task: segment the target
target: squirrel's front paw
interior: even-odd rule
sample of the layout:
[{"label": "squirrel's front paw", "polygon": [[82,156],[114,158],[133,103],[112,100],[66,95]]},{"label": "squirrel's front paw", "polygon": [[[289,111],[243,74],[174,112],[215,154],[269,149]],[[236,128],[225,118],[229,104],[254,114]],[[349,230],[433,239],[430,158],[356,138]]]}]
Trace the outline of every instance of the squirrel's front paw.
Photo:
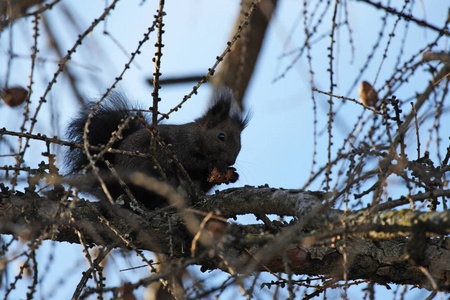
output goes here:
[{"label": "squirrel's front paw", "polygon": [[229,181],[225,183],[232,183],[236,182],[239,178],[239,174],[237,173],[235,168],[233,167],[228,167],[227,170],[227,174],[230,173],[229,177]]},{"label": "squirrel's front paw", "polygon": [[210,183],[217,184],[227,183],[226,184],[235,182],[238,180],[239,176],[234,167],[228,167],[224,172],[220,172],[215,166],[206,180]]}]

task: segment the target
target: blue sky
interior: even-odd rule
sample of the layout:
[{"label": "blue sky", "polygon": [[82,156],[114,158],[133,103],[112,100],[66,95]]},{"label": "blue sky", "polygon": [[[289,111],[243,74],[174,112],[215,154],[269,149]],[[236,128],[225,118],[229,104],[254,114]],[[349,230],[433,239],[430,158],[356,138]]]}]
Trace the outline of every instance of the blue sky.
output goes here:
[{"label": "blue sky", "polygon": [[[304,40],[301,1],[282,0],[270,26],[252,79],[245,98],[246,108],[252,112],[252,118],[242,137],[242,149],[236,164],[241,179],[233,185],[220,187],[267,184],[274,187],[301,188],[309,177],[313,150],[313,117],[308,65],[305,55],[288,71],[283,79],[273,82],[292,62],[294,55],[287,55],[301,46]],[[239,10],[240,1],[192,0],[188,1],[167,1],[163,42],[165,46],[161,64],[163,77],[197,74],[205,74],[225,48]],[[157,1],[120,1],[105,23],[100,25],[87,37],[74,55],[70,66],[76,75],[77,83],[85,96],[94,98],[102,94],[111,84],[121,71],[129,58],[101,31],[105,29],[118,39],[128,54],[135,50],[144,33],[151,24],[157,7]],[[349,90],[372,48],[380,30],[380,14],[368,5],[357,1],[350,1],[348,9],[349,19],[355,51],[351,53],[347,28],[341,28],[335,50],[336,86],[334,94],[357,98],[357,89]],[[35,132],[63,136],[66,125],[79,107],[70,90],[68,80],[61,77],[48,96],[49,103],[43,107]],[[63,2],[75,17],[80,29],[69,26],[58,5],[47,13],[48,19],[57,29],[56,33],[65,51],[71,48],[77,36],[89,26],[91,21],[103,12],[105,1]],[[132,99],[146,106],[151,106],[151,90],[146,81],[153,72],[154,39],[146,44],[118,87]],[[13,61],[13,71],[9,80],[10,84],[27,85],[30,67],[29,55],[32,44],[31,18],[21,21],[14,27],[13,36],[14,51],[24,56]],[[378,81],[374,88],[379,89],[392,73],[401,44],[404,23],[400,22],[391,43],[388,56],[380,67],[381,58],[389,39],[383,38],[379,48],[361,80]],[[40,51],[38,55],[47,61],[38,64],[32,100],[34,108],[57,68],[55,54],[49,50],[47,37],[43,33],[39,40]],[[189,100],[180,111],[172,115],[168,122],[181,124],[192,120],[202,114],[211,95],[211,86],[203,85],[196,96]],[[328,56],[329,37],[325,37],[313,46],[313,62],[317,89],[329,91]],[[333,134],[336,150],[362,112],[362,107],[347,101],[337,113]],[[447,15],[448,0],[415,2],[413,15],[441,27]],[[406,37],[403,57],[408,58],[436,37],[435,33],[411,25],[411,33]],[[176,86],[162,87],[160,111],[165,112],[180,102],[184,95],[190,92],[193,84],[181,84]],[[63,243],[57,246],[55,261],[65,261],[68,268],[85,262],[78,246]],[[424,73],[413,77],[396,95],[399,99],[406,99],[423,90],[430,77]],[[0,127],[17,131],[22,119],[21,112],[2,105],[0,109]],[[316,94],[318,131],[322,132],[326,126],[328,105],[326,96]],[[30,166],[35,167],[41,159],[40,154],[46,146],[39,142],[34,142],[26,157]],[[327,135],[325,131],[318,139],[316,159],[320,167],[326,162]],[[5,30],[0,36],[0,65],[6,66],[9,35]],[[324,35],[331,29],[328,12],[317,30]],[[118,259],[117,268],[135,266],[138,260]],[[138,273],[121,272],[120,280],[133,280]],[[450,137],[450,126],[444,123],[441,127],[442,137]],[[38,254],[45,258],[52,249],[48,242]],[[421,129],[422,143],[426,142],[428,128],[426,123]],[[396,19],[390,18],[387,23],[387,32],[391,32]],[[322,180],[317,180],[308,189],[321,189]],[[440,42],[436,50],[448,50],[448,45]],[[44,298],[50,288],[43,285],[41,292]],[[0,157],[0,164],[11,164],[10,160]],[[67,262],[68,253],[78,258]],[[415,145],[408,149],[414,159]],[[66,282],[68,295],[74,287]],[[308,11],[313,9],[315,2],[309,2]],[[430,152],[434,158],[436,151],[431,145]],[[137,270],[140,276],[147,270]],[[4,80],[4,73],[0,73],[0,80]],[[6,148],[0,148],[1,153],[7,152]],[[78,276],[69,281],[77,282]]]}]

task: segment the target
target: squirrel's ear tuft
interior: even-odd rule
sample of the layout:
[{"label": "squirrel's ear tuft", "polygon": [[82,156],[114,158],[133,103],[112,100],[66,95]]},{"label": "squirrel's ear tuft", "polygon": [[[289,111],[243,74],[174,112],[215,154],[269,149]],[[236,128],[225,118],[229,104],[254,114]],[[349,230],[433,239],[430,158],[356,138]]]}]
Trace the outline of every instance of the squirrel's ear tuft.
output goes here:
[{"label": "squirrel's ear tuft", "polygon": [[220,87],[217,91],[214,97],[214,100],[212,104],[203,116],[195,120],[197,122],[208,128],[211,128],[228,119],[239,123],[243,130],[248,122],[248,117],[242,117],[242,113],[239,107],[235,101],[233,93],[231,89],[227,87]]},{"label": "squirrel's ear tuft", "polygon": [[231,104],[235,103],[235,99],[234,94],[232,89],[228,87],[219,87],[215,93],[214,95],[214,99],[213,103],[215,104],[220,102],[225,103],[229,103],[231,107]]},{"label": "squirrel's ear tuft", "polygon": [[232,121],[238,123],[243,131],[247,125],[251,117],[251,114],[244,114],[242,110],[234,98],[234,94],[231,88],[227,87],[219,87],[215,95],[214,103],[227,103],[228,107],[227,106],[227,111],[228,117],[230,117]]}]

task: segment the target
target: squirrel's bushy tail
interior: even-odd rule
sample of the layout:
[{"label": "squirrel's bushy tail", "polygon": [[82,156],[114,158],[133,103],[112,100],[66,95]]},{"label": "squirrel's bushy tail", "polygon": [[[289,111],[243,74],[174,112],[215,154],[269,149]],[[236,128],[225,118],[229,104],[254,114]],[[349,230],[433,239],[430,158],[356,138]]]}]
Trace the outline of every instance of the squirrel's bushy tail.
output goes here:
[{"label": "squirrel's bushy tail", "polygon": [[[119,125],[126,119],[134,114],[130,110],[127,98],[123,95],[117,92],[112,92],[99,106],[90,120],[87,137],[88,141],[91,146],[105,146],[109,141],[113,132],[118,130]],[[82,144],[83,142],[84,128],[95,102],[89,102],[70,123],[68,127],[67,134],[68,139],[77,143]],[[84,149],[76,148],[69,150],[66,154],[66,163],[67,167],[70,172],[79,172],[88,164],[88,160],[84,153]],[[128,124],[126,129],[122,132],[122,136],[127,136],[127,133],[135,131],[142,127],[141,122],[134,120]],[[105,153],[104,158],[110,161],[113,161],[110,153]],[[103,163],[98,162],[97,167],[103,168],[107,167]],[[119,141],[114,144],[115,149],[120,141]]]}]

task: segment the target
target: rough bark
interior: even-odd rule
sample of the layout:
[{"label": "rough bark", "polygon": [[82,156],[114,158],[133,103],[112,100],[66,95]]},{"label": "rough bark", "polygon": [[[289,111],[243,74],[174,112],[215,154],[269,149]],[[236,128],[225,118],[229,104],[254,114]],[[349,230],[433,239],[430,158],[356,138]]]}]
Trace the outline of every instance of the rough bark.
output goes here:
[{"label": "rough bark", "polygon": [[[44,239],[80,243],[80,234],[85,243],[135,249],[144,249],[179,257],[198,256],[193,262],[202,265],[204,269],[220,268],[228,270],[230,265],[237,271],[243,274],[257,270],[298,274],[325,275],[340,281],[346,271],[349,279],[365,279],[380,283],[411,284],[431,289],[431,284],[423,270],[428,270],[440,290],[449,290],[450,276],[450,243],[445,239],[428,237],[450,233],[450,212],[433,213],[415,212],[410,210],[379,212],[369,218],[366,211],[347,212],[328,208],[323,193],[319,193],[246,186],[242,188],[230,189],[202,198],[194,208],[179,214],[170,208],[139,214],[118,205],[112,206],[97,202],[82,201],[62,202],[51,199],[60,198],[64,194],[53,191],[44,198],[33,192],[11,194],[3,191],[1,195],[0,220],[0,234],[9,234],[29,240]],[[242,225],[231,222],[226,223],[215,217],[207,216],[210,222],[197,228],[203,238],[193,243],[193,234],[186,230],[184,224],[186,214],[194,215],[201,221],[210,210],[226,218],[242,214],[253,213],[262,219],[265,224]],[[291,223],[272,221],[265,217],[266,213],[295,216]],[[213,251],[217,256],[202,255]],[[344,254],[348,263],[343,264]],[[424,249],[419,252],[410,249]]]}]

